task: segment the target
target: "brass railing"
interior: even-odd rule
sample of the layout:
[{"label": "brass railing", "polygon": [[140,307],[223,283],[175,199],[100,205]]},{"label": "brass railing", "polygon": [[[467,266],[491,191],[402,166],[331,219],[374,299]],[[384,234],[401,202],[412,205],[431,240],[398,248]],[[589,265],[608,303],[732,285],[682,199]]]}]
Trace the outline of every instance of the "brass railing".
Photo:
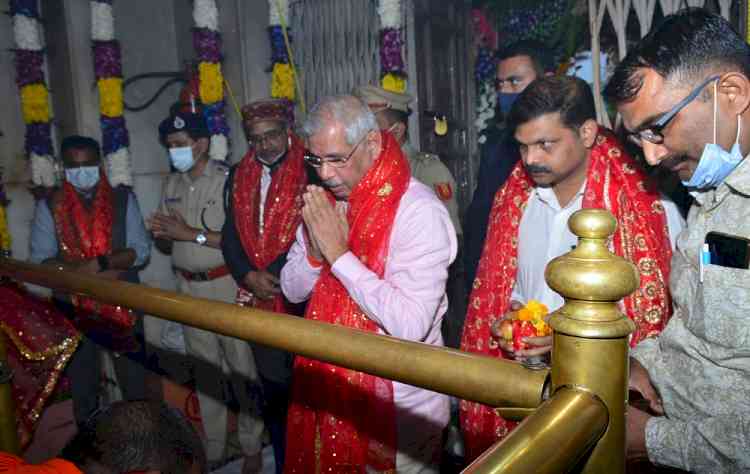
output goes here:
[{"label": "brass railing", "polygon": [[[66,292],[90,296],[111,304],[126,306],[156,316],[214,332],[278,348],[345,367],[497,407],[513,407],[527,410],[499,409],[505,415],[532,413],[503,441],[494,446],[466,470],[473,473],[564,472],[577,465],[583,472],[624,473],[624,415],[627,375],[627,337],[634,327],[616,308],[615,302],[633,291],[637,284],[637,274],[633,266],[607,251],[606,240],[615,230],[615,221],[607,211],[578,211],[571,219],[570,227],[579,238],[579,245],[574,251],[551,262],[547,269],[547,279],[551,287],[566,297],[566,304],[551,317],[551,324],[555,332],[551,371],[529,369],[518,363],[388,337],[296,317],[207,300],[133,284],[103,280],[87,275],[0,258],[0,275]],[[0,449],[16,450],[9,385],[0,385],[0,440]],[[0,367],[4,355],[0,344]],[[544,393],[551,397],[544,402]]]}]

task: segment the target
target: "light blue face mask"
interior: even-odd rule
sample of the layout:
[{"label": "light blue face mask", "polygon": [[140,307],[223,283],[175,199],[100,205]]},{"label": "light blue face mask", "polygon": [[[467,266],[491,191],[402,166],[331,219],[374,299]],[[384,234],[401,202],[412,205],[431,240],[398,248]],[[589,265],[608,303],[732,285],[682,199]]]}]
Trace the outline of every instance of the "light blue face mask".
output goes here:
[{"label": "light blue face mask", "polygon": [[99,166],[83,166],[85,167],[69,168],[65,169],[65,180],[79,190],[83,191],[87,191],[93,188],[98,183],[100,178],[99,173]]},{"label": "light blue face mask", "polygon": [[700,159],[698,165],[695,170],[689,181],[682,181],[686,187],[696,189],[706,189],[718,187],[725,179],[734,170],[744,157],[739,144],[739,140],[741,128],[741,120],[739,115],[737,118],[737,136],[731,151],[728,152],[716,143],[717,121],[717,88],[715,84],[714,99],[714,137],[713,142],[705,145]]},{"label": "light blue face mask", "polygon": [[174,168],[180,172],[187,172],[193,167],[194,163],[192,148],[193,147],[188,146],[184,147],[169,148],[170,159]]}]

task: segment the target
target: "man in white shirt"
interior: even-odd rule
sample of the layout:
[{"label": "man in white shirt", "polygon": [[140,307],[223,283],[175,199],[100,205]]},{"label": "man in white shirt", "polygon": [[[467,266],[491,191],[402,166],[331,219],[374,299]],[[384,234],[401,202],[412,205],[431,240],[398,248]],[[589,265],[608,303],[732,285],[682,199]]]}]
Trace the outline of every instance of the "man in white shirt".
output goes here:
[{"label": "man in white shirt", "polygon": [[[636,265],[641,273],[641,285],[634,295],[623,299],[623,310],[634,322],[637,328],[631,339],[631,345],[659,333],[672,314],[667,279],[672,243],[682,227],[681,217],[674,203],[663,203],[658,192],[649,188],[645,173],[625,152],[611,133],[597,124],[592,93],[585,81],[571,77],[544,77],[533,82],[521,95],[513,106],[509,118],[522,158],[508,180],[495,197],[485,246],[471,294],[462,343],[463,350],[504,358],[503,350],[520,359],[548,352],[552,340],[548,338],[526,338],[529,348],[515,353],[492,336],[492,328],[507,313],[534,299],[543,302],[552,312],[560,307],[564,300],[547,286],[544,276],[546,265],[552,259],[569,251],[577,241],[566,225],[571,214],[582,208],[604,208],[613,213],[619,223],[612,242],[613,250]],[[514,424],[499,417],[489,407],[463,401],[461,416],[469,459],[476,456],[512,429]]]}]

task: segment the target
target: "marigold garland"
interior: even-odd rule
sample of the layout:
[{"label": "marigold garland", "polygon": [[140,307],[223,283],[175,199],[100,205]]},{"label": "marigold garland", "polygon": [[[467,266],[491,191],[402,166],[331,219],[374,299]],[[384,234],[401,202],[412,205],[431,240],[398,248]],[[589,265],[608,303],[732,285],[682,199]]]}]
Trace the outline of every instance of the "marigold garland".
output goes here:
[{"label": "marigold garland", "polygon": [[221,67],[219,63],[201,62],[199,65],[199,89],[201,101],[206,104],[211,104],[223,100],[223,76],[221,71]]},{"label": "marigold garland", "polygon": [[29,124],[36,122],[49,122],[50,118],[48,99],[48,92],[45,84],[33,84],[22,87],[20,91],[24,123]]},{"label": "marigold garland", "polygon": [[100,79],[98,82],[98,86],[100,97],[100,111],[101,115],[111,118],[121,117],[123,114],[122,78],[112,78]]},{"label": "marigold garland", "polygon": [[129,136],[123,115],[124,109],[122,82],[122,64],[120,44],[115,39],[115,28],[111,0],[92,0],[90,4],[92,49],[95,75],[99,93],[100,115],[100,123],[102,134],[102,142],[109,183],[113,186],[124,185],[129,186],[133,184],[129,150]]},{"label": "marigold garland", "polygon": [[380,40],[381,86],[386,90],[393,92],[402,93],[406,91],[406,68],[402,56],[403,42],[401,38],[402,21],[400,0],[379,0],[378,10],[381,25]]},{"label": "marigold garland", "polygon": [[295,87],[293,70],[289,64],[281,63],[276,63],[273,67],[272,77],[271,92],[272,97],[277,98],[285,98],[291,101],[295,101]]},{"label": "marigold garland", "polygon": [[394,73],[388,73],[383,76],[381,82],[382,88],[388,91],[400,93],[404,93],[406,90],[406,79],[404,76],[398,75]]},{"label": "marigold garland", "polygon": [[11,248],[11,237],[8,226],[6,209],[4,204],[0,204],[0,255],[5,256],[9,256]]},{"label": "marigold garland", "polygon": [[286,27],[289,11],[289,6],[287,0],[269,0],[269,38],[271,46],[271,94],[272,98],[287,99],[294,102],[297,97],[296,71],[291,56],[291,35]]},{"label": "marigold garland", "polygon": [[23,120],[26,126],[25,151],[30,160],[31,166],[32,182],[37,186],[51,187],[57,185],[57,175],[52,154],[53,150],[50,125],[51,115],[48,90],[45,82],[43,42],[43,30],[39,15],[38,0],[10,0],[10,13],[12,20],[15,46],[14,61],[16,68],[16,80],[21,100]]},{"label": "marigold garland", "polygon": [[198,92],[201,101],[205,107],[204,112],[210,134],[211,132],[209,155],[214,160],[225,160],[228,154],[228,140],[229,128],[226,121],[224,110],[224,78],[221,67],[221,35],[218,30],[218,9],[215,0],[195,0],[193,6],[193,17],[195,25],[193,32],[193,43],[196,56],[199,60],[198,71],[199,81]]}]

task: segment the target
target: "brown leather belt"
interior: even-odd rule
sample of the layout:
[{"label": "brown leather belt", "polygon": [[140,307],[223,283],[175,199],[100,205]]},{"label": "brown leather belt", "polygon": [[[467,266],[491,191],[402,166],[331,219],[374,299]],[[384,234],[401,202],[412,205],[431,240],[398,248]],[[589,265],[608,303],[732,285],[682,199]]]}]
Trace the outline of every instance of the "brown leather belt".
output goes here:
[{"label": "brown leather belt", "polygon": [[178,269],[179,273],[187,280],[194,281],[210,281],[227,275],[230,273],[229,268],[225,265],[220,266],[205,272],[189,272],[184,270]]}]

